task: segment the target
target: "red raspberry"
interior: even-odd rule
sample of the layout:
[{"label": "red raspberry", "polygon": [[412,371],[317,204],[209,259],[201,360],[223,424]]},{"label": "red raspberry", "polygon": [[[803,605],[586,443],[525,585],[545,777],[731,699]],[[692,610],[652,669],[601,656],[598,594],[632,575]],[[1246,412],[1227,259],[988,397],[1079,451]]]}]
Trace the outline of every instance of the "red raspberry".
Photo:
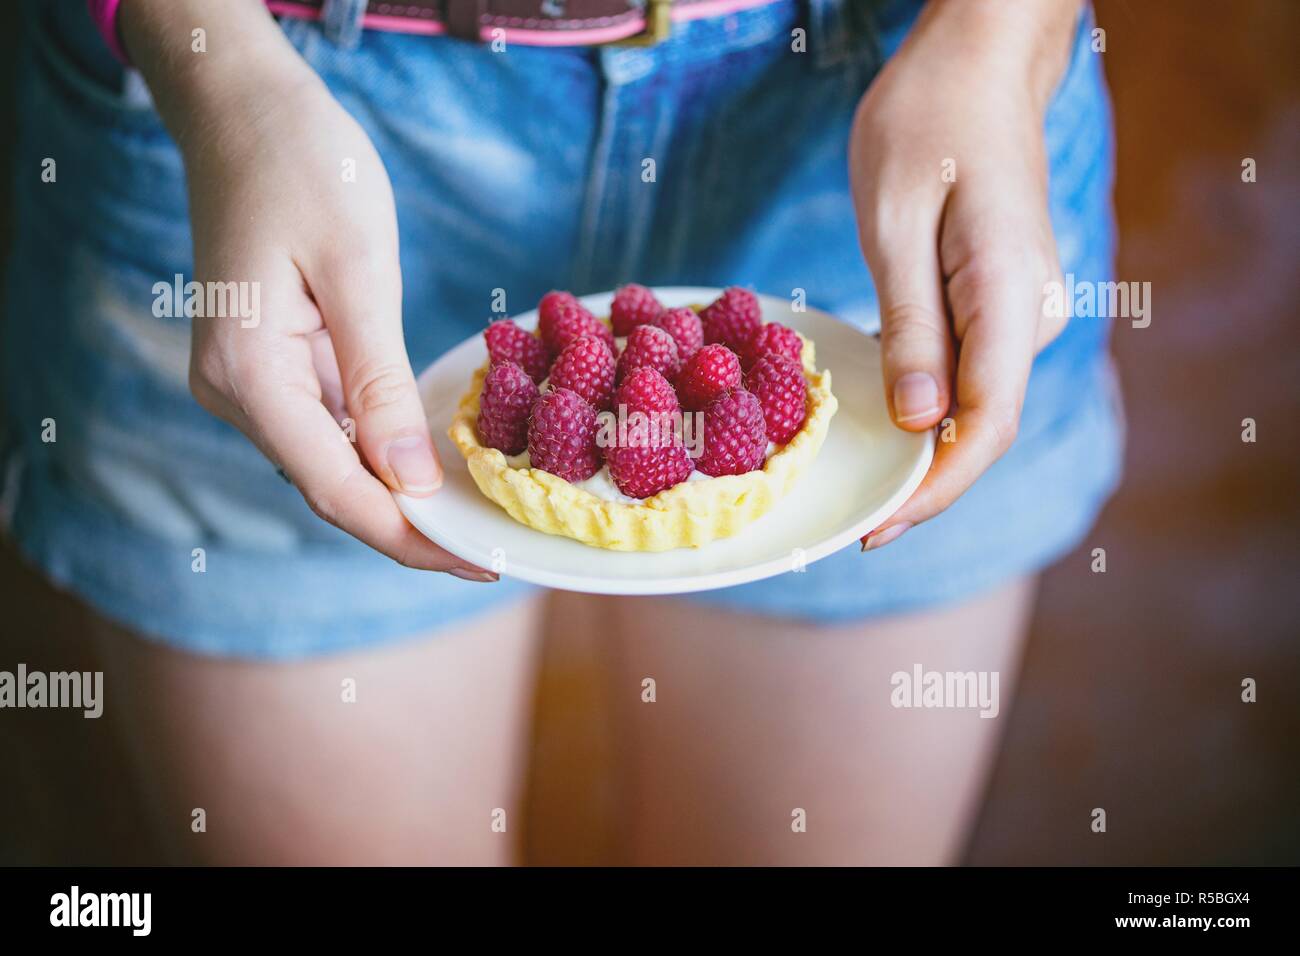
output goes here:
[{"label": "red raspberry", "polygon": [[711,304],[700,313],[706,342],[725,344],[738,354],[742,354],[750,339],[758,330],[762,323],[760,305],[754,293],[738,287],[729,287]]},{"label": "red raspberry", "polygon": [[556,359],[550,370],[549,384],[557,388],[566,388],[573,391],[598,410],[608,408],[613,393],[616,364],[613,354],[603,341],[593,336],[585,335],[569,343]]},{"label": "red raspberry", "polygon": [[701,410],[726,390],[742,386],[743,379],[739,359],[730,349],[720,344],[711,344],[703,347],[686,361],[676,381],[677,393],[683,409],[690,411]]},{"label": "red raspberry", "polygon": [[[640,427],[630,428],[627,442],[607,450],[607,461],[611,477],[622,493],[633,498],[647,498],[687,480],[694,468],[680,437],[669,430],[665,433],[654,428],[647,419],[641,419]],[[661,434],[667,438],[666,443],[660,440]]]},{"label": "red raspberry", "polygon": [[520,454],[528,445],[529,415],[539,393],[533,380],[517,363],[505,361],[492,365],[484,379],[479,401],[480,407],[477,424],[480,439],[485,446],[495,448],[507,455]]},{"label": "red raspberry", "polygon": [[545,346],[536,336],[518,327],[512,320],[504,319],[490,324],[483,334],[492,363],[513,362],[519,365],[536,383],[540,383],[546,376],[549,365],[549,356]]},{"label": "red raspberry", "polygon": [[614,405],[624,426],[615,446],[606,450],[606,460],[613,480],[623,494],[636,498],[650,497],[687,479],[694,468],[677,428],[676,418],[679,406],[675,392],[660,372],[649,366],[633,369],[615,393]]},{"label": "red raspberry", "polygon": [[745,387],[758,398],[763,413],[768,439],[779,445],[785,444],[800,430],[806,417],[807,384],[800,363],[784,355],[768,354],[759,359],[746,376]]},{"label": "red raspberry", "polygon": [[672,337],[677,345],[680,356],[684,362],[704,345],[704,335],[701,321],[697,313],[688,306],[665,310],[652,320],[651,324],[668,332]]},{"label": "red raspberry", "polygon": [[552,290],[543,296],[538,305],[539,325],[552,322],[561,311],[575,307],[580,310],[587,311],[578,301],[576,297],[568,291]]},{"label": "red raspberry", "polygon": [[738,387],[715,399],[704,411],[703,432],[703,449],[694,466],[704,474],[715,476],[742,474],[761,468],[764,463],[767,440],[762,408],[754,395]]},{"label": "red raspberry", "polygon": [[568,292],[553,291],[544,296],[539,305],[539,317],[538,328],[541,338],[554,358],[571,342],[583,335],[594,335],[603,340],[613,353],[615,347],[613,335],[607,326],[593,315]]},{"label": "red raspberry", "polygon": [[627,414],[637,411],[647,414],[673,414],[679,411],[678,398],[672,387],[662,374],[652,367],[641,367],[630,372],[614,394],[613,409],[625,408]]},{"label": "red raspberry", "polygon": [[770,323],[765,325],[752,337],[745,350],[741,355],[743,368],[747,371],[761,358],[767,354],[778,354],[788,357],[797,363],[802,364],[802,341],[795,331],[778,323]]},{"label": "red raspberry", "polygon": [[621,382],[634,368],[653,367],[671,381],[676,377],[681,365],[675,342],[667,332],[654,326],[643,325],[635,328],[628,337],[624,350],[618,359],[616,381]]},{"label": "red raspberry", "polygon": [[651,291],[644,286],[632,283],[618,289],[613,299],[610,316],[614,335],[618,337],[628,336],[636,326],[650,323],[662,311],[662,307]]},{"label": "red raspberry", "polygon": [[531,466],[550,473],[570,482],[580,482],[592,476],[601,466],[601,454],[596,442],[598,424],[596,410],[572,390],[561,388],[546,391],[534,405],[529,425],[527,443]]}]

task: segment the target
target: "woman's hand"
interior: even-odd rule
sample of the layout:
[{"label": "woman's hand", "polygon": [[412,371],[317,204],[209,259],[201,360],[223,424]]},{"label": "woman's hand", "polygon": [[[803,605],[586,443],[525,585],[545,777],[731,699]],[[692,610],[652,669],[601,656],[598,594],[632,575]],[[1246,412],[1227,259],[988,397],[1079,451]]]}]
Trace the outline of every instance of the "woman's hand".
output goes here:
[{"label": "woman's hand", "polygon": [[[204,407],[242,430],[297,486],[316,514],[406,566],[448,572],[474,581],[495,579],[428,541],[405,520],[391,497],[390,488],[420,497],[435,493],[442,477],[403,342],[397,224],[391,188],[381,160],[365,134],[288,44],[261,4],[243,0],[217,5],[191,0],[132,0],[123,6],[123,36],[184,156],[189,191],[196,281],[256,283],[261,306],[255,319],[208,317],[194,320],[190,378],[192,391]],[[204,27],[206,52],[191,52],[191,30]]]},{"label": "woman's hand", "polygon": [[935,516],[957,499],[1014,441],[1033,357],[1063,330],[1065,320],[1043,314],[1044,285],[1061,277],[1049,216],[1043,126],[1047,103],[1067,64],[1079,6],[1078,0],[1056,0],[1024,5],[932,0],[895,57],[886,64],[859,105],[850,142],[851,177],[862,245],[879,296],[886,398],[895,424],[908,431],[923,431],[952,416],[944,431],[956,439],[939,442],[934,463],[921,486],[896,514],[862,540],[864,550],[887,544],[915,524]]}]

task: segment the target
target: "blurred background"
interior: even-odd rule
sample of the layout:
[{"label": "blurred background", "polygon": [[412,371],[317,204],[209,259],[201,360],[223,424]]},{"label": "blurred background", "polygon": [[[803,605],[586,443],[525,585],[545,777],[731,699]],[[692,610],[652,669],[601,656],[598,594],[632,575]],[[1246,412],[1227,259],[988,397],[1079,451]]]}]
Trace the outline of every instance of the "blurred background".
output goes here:
[{"label": "blurred background", "polygon": [[[1126,480],[1085,545],[1046,573],[1022,679],[981,817],[965,858],[970,864],[1300,864],[1300,315],[1300,54],[1300,3],[1287,0],[1096,0],[1118,126],[1119,279],[1152,283],[1153,323],[1143,330],[1118,323],[1114,340],[1129,416]],[[68,742],[114,786],[69,798],[74,759],[32,745],[32,712],[5,711],[0,723],[0,863],[134,863],[148,846],[130,809],[143,795],[117,790],[113,766],[125,756],[102,723],[62,711]],[[615,833],[607,769],[615,753],[592,672],[595,649],[571,638],[547,646],[538,702],[530,792],[529,859],[540,864],[604,861]],[[0,667],[75,668],[52,635],[77,626],[79,607],[50,601],[47,587],[0,547]],[[0,127],[12,128],[13,5],[0,8]],[[1085,819],[1094,806],[1108,811],[1107,835],[1060,821]],[[1106,548],[1107,573],[1091,572],[1091,550]],[[1241,702],[1241,682],[1257,681],[1258,703]],[[1257,442],[1241,442],[1243,418],[1257,421]],[[1245,158],[1256,160],[1257,182],[1241,181]],[[7,207],[0,205],[0,236],[8,237]]]}]

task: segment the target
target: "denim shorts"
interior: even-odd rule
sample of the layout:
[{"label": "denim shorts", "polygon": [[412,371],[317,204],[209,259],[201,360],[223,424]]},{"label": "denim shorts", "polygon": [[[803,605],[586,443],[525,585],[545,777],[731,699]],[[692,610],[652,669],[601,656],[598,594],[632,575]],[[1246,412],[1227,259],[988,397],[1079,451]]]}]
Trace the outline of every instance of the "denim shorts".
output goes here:
[{"label": "denim shorts", "polygon": [[[283,22],[287,37],[372,138],[391,175],[399,220],[406,342],[416,371],[487,322],[496,289],[504,289],[509,312],[526,311],[551,287],[589,293],[621,284],[744,285],[783,297],[803,288],[810,303],[872,330],[880,321],[871,281],[860,255],[848,190],[845,147],[855,104],[917,16],[918,1],[781,0],[734,15],[682,24],[656,48],[489,48],[449,39],[367,31],[353,48],[309,22]],[[188,321],[153,315],[154,284],[193,271],[183,166],[137,75],[112,60],[79,2],[29,3],[15,158],[15,234],[6,285],[3,458],[0,462],[0,515],[21,552],[52,580],[123,626],[189,651],[255,658],[287,658],[347,649],[437,628],[528,593],[518,581],[484,585],[402,568],[321,522],[240,433],[202,411],[187,391]],[[782,578],[690,597],[712,605],[820,621],[847,620],[958,600],[1042,567],[1078,545],[1119,478],[1122,430],[1102,319],[1077,319],[1036,361],[1016,444],[956,505],[886,548],[863,555],[854,547]],[[1110,279],[1113,253],[1111,119],[1099,58],[1088,50],[1088,17],[1047,119],[1051,211],[1064,271],[1095,282]],[[56,161],[54,182],[41,180],[46,158]],[[655,159],[653,183],[644,179],[645,159]]]}]

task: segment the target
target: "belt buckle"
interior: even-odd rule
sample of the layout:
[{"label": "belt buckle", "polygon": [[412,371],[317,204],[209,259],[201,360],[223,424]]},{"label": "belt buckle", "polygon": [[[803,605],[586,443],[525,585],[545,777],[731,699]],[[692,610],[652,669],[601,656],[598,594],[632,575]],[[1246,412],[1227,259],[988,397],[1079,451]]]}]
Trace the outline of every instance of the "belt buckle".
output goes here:
[{"label": "belt buckle", "polygon": [[645,0],[645,27],[641,33],[616,41],[611,41],[609,45],[620,46],[645,47],[657,45],[671,36],[673,26],[671,10],[673,0]]}]

